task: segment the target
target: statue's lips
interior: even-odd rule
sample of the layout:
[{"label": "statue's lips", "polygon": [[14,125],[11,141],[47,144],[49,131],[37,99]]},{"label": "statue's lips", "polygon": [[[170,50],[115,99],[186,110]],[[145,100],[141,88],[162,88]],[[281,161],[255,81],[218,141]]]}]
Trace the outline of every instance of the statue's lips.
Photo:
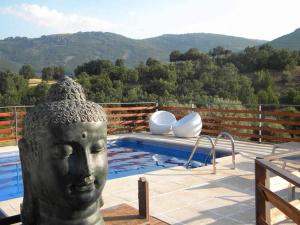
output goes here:
[{"label": "statue's lips", "polygon": [[94,190],[95,188],[94,184],[89,184],[87,185],[71,185],[71,191],[72,193],[77,192],[86,192]]},{"label": "statue's lips", "polygon": [[75,184],[70,185],[69,188],[71,192],[71,193],[90,192],[94,190],[95,188],[94,179],[85,179],[83,182]]}]

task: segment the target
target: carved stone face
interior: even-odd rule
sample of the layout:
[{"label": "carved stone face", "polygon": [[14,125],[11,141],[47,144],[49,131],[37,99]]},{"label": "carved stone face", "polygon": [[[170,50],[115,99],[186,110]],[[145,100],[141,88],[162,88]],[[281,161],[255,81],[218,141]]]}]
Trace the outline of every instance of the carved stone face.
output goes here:
[{"label": "carved stone face", "polygon": [[76,209],[85,208],[97,201],[101,201],[101,193],[105,183],[107,172],[106,124],[103,120],[99,122],[80,122],[61,127],[54,127],[48,128],[46,133],[41,135],[43,144],[39,158],[43,166],[37,171],[38,175],[37,179],[34,183],[34,190],[40,190],[39,196],[41,200],[47,202],[64,207]]},{"label": "carved stone face", "polygon": [[103,202],[101,196],[107,173],[107,151],[106,147],[107,123],[106,114],[100,105],[86,100],[82,87],[69,77],[65,77],[50,87],[46,102],[33,107],[25,117],[23,138],[19,141],[20,156],[22,167],[24,190],[24,195],[21,214],[22,224],[27,225],[37,224],[50,225],[64,224],[100,225],[104,224],[100,211]]}]

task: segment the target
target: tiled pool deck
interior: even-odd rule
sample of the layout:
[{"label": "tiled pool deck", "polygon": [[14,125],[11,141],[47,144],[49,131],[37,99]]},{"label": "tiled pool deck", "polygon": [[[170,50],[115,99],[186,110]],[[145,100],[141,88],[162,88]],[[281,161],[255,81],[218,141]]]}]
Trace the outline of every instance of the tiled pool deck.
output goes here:
[{"label": "tiled pool deck", "polygon": [[[236,141],[236,151],[240,153],[236,155],[236,169],[232,170],[232,163],[231,156],[217,159],[217,173],[212,175],[212,166],[186,170],[184,167],[175,167],[156,171],[141,175],[136,175],[107,181],[104,191],[104,200],[105,204],[103,208],[107,208],[122,203],[126,203],[137,208],[137,181],[140,176],[145,176],[149,182],[150,194],[150,211],[152,215],[169,223],[179,225],[185,224],[194,225],[208,224],[215,225],[255,224],[254,171],[254,160],[256,156],[269,155],[272,151],[272,145],[268,144],[261,144],[250,142]],[[125,134],[127,135],[111,136],[108,138],[131,137],[136,137],[146,139],[159,139],[172,142],[185,143],[190,143],[194,144],[196,139],[181,139],[170,136],[161,136],[145,134]],[[8,215],[14,215],[20,213],[20,205],[22,198],[0,202],[0,208]],[[218,144],[217,148],[226,148],[231,149],[229,141],[221,140]],[[16,146],[0,148],[1,152],[9,150],[16,150]],[[208,143],[204,139],[200,146],[210,147]]]}]

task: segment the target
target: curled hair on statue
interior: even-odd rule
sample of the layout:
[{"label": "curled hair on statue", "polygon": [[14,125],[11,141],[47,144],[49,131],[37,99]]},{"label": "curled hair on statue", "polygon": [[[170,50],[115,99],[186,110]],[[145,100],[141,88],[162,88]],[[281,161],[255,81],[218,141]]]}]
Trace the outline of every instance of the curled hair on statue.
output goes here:
[{"label": "curled hair on statue", "polygon": [[107,121],[105,113],[101,106],[95,103],[86,100],[83,88],[72,79],[66,76],[51,87],[48,94],[46,102],[33,107],[25,118],[24,127],[24,136],[27,140],[31,140],[34,136],[39,134],[40,127],[63,126],[79,122],[90,122]]}]

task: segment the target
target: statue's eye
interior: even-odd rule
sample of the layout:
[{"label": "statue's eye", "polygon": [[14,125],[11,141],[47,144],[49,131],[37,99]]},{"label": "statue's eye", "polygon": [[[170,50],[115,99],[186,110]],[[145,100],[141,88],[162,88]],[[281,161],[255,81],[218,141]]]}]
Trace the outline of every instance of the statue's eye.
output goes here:
[{"label": "statue's eye", "polygon": [[103,151],[105,148],[105,144],[104,140],[101,140],[99,141],[92,146],[91,151],[93,153],[97,153]]},{"label": "statue's eye", "polygon": [[61,149],[61,153],[62,157],[69,157],[73,152],[73,147],[70,145],[63,145]]},{"label": "statue's eye", "polygon": [[61,144],[63,145],[58,145],[56,149],[55,148],[54,157],[64,159],[62,158],[66,158],[68,157],[73,153],[73,149],[71,145],[65,144]]}]

